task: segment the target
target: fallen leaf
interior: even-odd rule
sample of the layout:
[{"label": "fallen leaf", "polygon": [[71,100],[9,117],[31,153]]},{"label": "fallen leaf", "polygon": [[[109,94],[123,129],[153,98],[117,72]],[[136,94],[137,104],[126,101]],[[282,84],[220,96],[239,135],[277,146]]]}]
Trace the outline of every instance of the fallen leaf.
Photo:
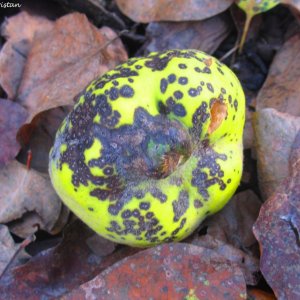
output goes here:
[{"label": "fallen leaf", "polygon": [[220,254],[224,256],[233,263],[236,263],[242,269],[247,284],[256,285],[259,279],[257,275],[259,271],[257,242],[252,231],[252,227],[259,213],[261,202],[254,192],[250,190],[246,190],[235,195],[233,197],[225,207],[218,213],[210,217],[201,224],[201,228],[206,228],[207,235],[201,235],[193,239],[192,243],[200,246],[207,247],[216,251]]},{"label": "fallen leaf", "polygon": [[112,13],[109,9],[112,5],[114,8],[114,3],[104,0],[84,0],[86,1],[78,0],[67,1],[63,0],[55,0],[60,4],[69,11],[77,11],[85,14],[89,19],[93,21],[94,24],[108,24],[114,28],[126,29],[126,25],[122,19],[116,15],[112,10]]},{"label": "fallen leaf", "polygon": [[90,249],[85,241],[95,233],[78,220],[66,227],[63,240],[58,246],[44,251],[33,257],[30,261],[23,265],[15,268],[8,272],[0,282],[0,292],[3,299],[33,300],[44,299],[56,299],[87,281],[91,280],[95,276],[111,265],[119,260],[140,250],[134,248],[124,247],[106,256],[96,256]]},{"label": "fallen leaf", "polygon": [[[0,195],[0,223],[10,223],[11,227],[16,235],[24,238],[36,231],[36,227],[31,226],[35,224],[39,224],[39,227],[51,233],[51,232],[59,218],[62,208],[62,204],[51,185],[50,180],[48,175],[37,172],[33,170],[27,170],[25,166],[13,160],[10,164],[0,170],[0,180],[1,184]],[[22,218],[30,216],[34,218],[33,222],[27,222],[30,226],[18,226],[16,231],[15,222],[22,223]]]},{"label": "fallen leaf", "polygon": [[275,192],[263,205],[258,218],[253,229],[255,235],[260,244],[261,255],[260,266],[264,277],[276,295],[277,299],[298,299],[300,294],[300,240],[299,238],[300,230],[300,135],[300,129],[295,139],[293,150],[290,156],[290,176],[283,181],[279,188],[279,192]]},{"label": "fallen leaf", "polygon": [[262,290],[254,288],[250,288],[248,289],[247,290],[247,299],[252,300],[276,300],[276,296],[275,298],[274,294],[266,292]]},{"label": "fallen leaf", "polygon": [[105,256],[112,253],[115,250],[116,244],[102,237],[95,233],[91,237],[87,238],[86,242],[89,248],[98,256]]},{"label": "fallen leaf", "polygon": [[288,40],[282,47],[275,56],[271,66],[266,80],[257,97],[257,102],[256,109],[259,110],[268,107],[274,108],[281,112],[285,112],[295,116],[300,116],[300,95],[299,91],[300,81],[300,54],[299,50],[300,46],[300,34],[297,34]]},{"label": "fallen leaf", "polygon": [[223,240],[216,238],[209,234],[204,235],[200,235],[193,239],[191,243],[194,245],[199,246],[213,250],[224,257],[233,264],[238,266],[242,271],[244,275],[245,281],[247,285],[256,285],[260,279],[258,275],[259,271],[259,259],[231,245]]},{"label": "fallen leaf", "polygon": [[[19,248],[18,244],[16,244],[11,235],[9,231],[7,226],[0,224],[0,274],[3,274],[2,273],[6,267],[13,257],[16,252]],[[16,266],[22,263],[22,261],[29,258],[30,257],[25,251],[21,251],[17,257],[12,263],[12,266]]]},{"label": "fallen leaf", "polygon": [[215,0],[200,0],[202,1],[192,0],[185,1],[177,0],[172,1],[166,0],[144,0],[142,3],[138,0],[115,0],[120,10],[128,17],[137,22],[147,23],[155,21],[182,21],[203,20],[218,14],[226,10],[235,0],[225,0],[221,1]]},{"label": "fallen leaf", "polygon": [[283,4],[285,4],[289,6],[299,12],[300,10],[300,4],[299,0],[281,0],[279,1]]},{"label": "fallen leaf", "polygon": [[257,162],[259,187],[264,200],[271,196],[281,183],[281,181],[289,176],[289,165],[288,160],[292,145],[295,138],[300,127],[300,117],[295,117],[289,114],[279,112],[271,108],[266,108],[256,112],[254,116],[254,125]]},{"label": "fallen leaf", "polygon": [[146,35],[150,38],[150,42],[147,46],[146,50],[149,52],[162,51],[168,49],[198,49],[207,53],[213,53],[218,48],[221,43],[229,34],[231,30],[230,22],[228,16],[225,14],[221,14],[202,21],[178,22],[153,22],[148,25],[146,31]]},{"label": "fallen leaf", "polygon": [[244,129],[243,138],[243,143],[244,149],[250,149],[254,147],[254,137],[253,120],[253,112],[251,112],[247,107],[246,110],[246,117]]},{"label": "fallen leaf", "polygon": [[230,244],[239,249],[250,252],[251,248],[256,245],[256,240],[252,232],[252,227],[258,215],[262,203],[257,196],[252,190],[247,190],[234,195],[226,206],[218,213],[212,216],[203,222],[201,226],[203,227],[207,227],[207,233],[215,238]]},{"label": "fallen leaf", "polygon": [[48,173],[49,154],[50,150],[53,145],[54,139],[58,128],[61,124],[63,120],[72,108],[71,106],[66,107],[59,107],[42,112],[35,116],[31,123],[24,125],[18,133],[18,139],[22,146],[22,148],[17,158],[21,162],[25,165],[27,160],[28,154],[28,150],[30,149],[32,157],[30,167],[40,172]]},{"label": "fallen leaf", "polygon": [[21,80],[27,56],[32,42],[35,35],[40,33],[47,32],[53,27],[52,22],[42,17],[36,16],[32,16],[25,12],[22,12],[9,18],[2,24],[1,31],[1,35],[5,37],[7,41],[2,48],[0,54],[0,84],[5,92],[6,92],[9,99],[14,99]]},{"label": "fallen leaf", "polygon": [[110,267],[90,281],[81,286],[62,298],[66,300],[77,299],[75,300],[88,299],[128,299],[132,300],[139,299],[239,299],[246,299],[245,283],[241,270],[225,258],[214,251],[188,244],[180,243],[172,243],[155,247],[138,253],[122,260]]},{"label": "fallen leaf", "polygon": [[26,119],[28,114],[24,108],[18,104],[12,101],[8,100],[0,99],[0,146],[1,144],[0,151],[0,167],[2,167],[15,158],[20,149],[20,146],[16,138],[17,132]]},{"label": "fallen leaf", "polygon": [[123,46],[120,40],[114,40],[117,36],[110,28],[106,27],[99,29],[93,26],[84,15],[78,13],[74,13],[62,17],[55,22],[52,30],[35,38],[30,49],[23,74],[22,80],[18,92],[18,102],[28,109],[29,115],[27,122],[29,123],[36,114],[54,107],[74,104],[73,99],[90,81],[119,64],[127,59],[127,55]]},{"label": "fallen leaf", "polygon": [[256,158],[254,158],[255,153],[249,149],[248,150],[244,150],[244,160],[242,176],[240,185],[239,190],[244,190],[249,189],[255,192],[255,194],[261,196],[260,193],[258,186],[257,179],[257,162]]},{"label": "fallen leaf", "polygon": [[53,22],[43,17],[30,15],[30,14],[24,11],[16,15],[10,17],[5,20],[1,27],[1,35],[10,40],[15,41],[26,40],[31,43],[35,35],[42,32],[50,30]]},{"label": "fallen leaf", "polygon": [[299,173],[300,167],[300,135],[299,130],[298,132],[291,147],[291,149],[289,159],[289,165],[290,175],[294,177],[297,177]]}]

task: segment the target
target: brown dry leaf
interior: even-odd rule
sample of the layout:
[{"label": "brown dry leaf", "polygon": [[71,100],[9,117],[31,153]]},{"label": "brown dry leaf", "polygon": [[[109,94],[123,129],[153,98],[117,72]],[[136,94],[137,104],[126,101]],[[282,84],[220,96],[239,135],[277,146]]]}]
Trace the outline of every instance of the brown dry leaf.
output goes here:
[{"label": "brown dry leaf", "polygon": [[256,106],[257,110],[268,107],[274,108],[281,112],[285,112],[296,116],[300,116],[300,95],[299,91],[300,81],[300,34],[297,34],[288,40],[279,51],[276,55],[271,65],[267,79],[264,84],[257,97],[257,104]]},{"label": "brown dry leaf", "polygon": [[1,31],[1,35],[4,36],[7,40],[0,52],[0,84],[5,92],[6,92],[9,99],[14,99],[22,77],[23,71],[27,56],[33,39],[36,34],[47,32],[53,27],[52,22],[42,17],[32,16],[25,12],[22,12],[17,15],[10,17],[2,24]]},{"label": "brown dry leaf", "polygon": [[296,177],[299,175],[300,169],[300,135],[299,130],[292,145],[289,159],[289,163],[290,175],[294,177]]},{"label": "brown dry leaf", "polygon": [[300,12],[300,1],[298,0],[281,0],[279,1],[283,4],[285,4],[289,6],[299,12],[298,13]]},{"label": "brown dry leaf", "polygon": [[122,260],[110,267],[90,281],[81,286],[62,298],[66,300],[77,299],[75,300],[90,299],[107,299],[114,300],[121,299],[125,300],[146,299],[158,299],[162,300],[169,299],[246,299],[245,283],[241,270],[221,255],[212,250],[188,244],[180,243],[172,243],[155,247],[138,253]]},{"label": "brown dry leaf", "polygon": [[183,21],[202,20],[218,14],[226,10],[235,0],[221,0],[223,1],[215,0],[188,0],[184,1],[180,0],[144,0],[141,4],[141,0],[115,0],[119,8],[123,13],[136,22],[147,23],[155,21]]},{"label": "brown dry leaf", "polygon": [[300,117],[295,117],[289,114],[277,112],[275,109],[267,108],[256,112],[254,116],[254,125],[256,144],[256,150],[259,187],[264,200],[271,196],[278,187],[283,179],[289,176],[289,167],[288,162],[289,156],[293,142],[297,134],[298,130],[300,130]]},{"label": "brown dry leaf", "polygon": [[272,294],[259,289],[254,288],[250,288],[248,289],[247,290],[247,299],[252,300],[276,300],[276,297]]},{"label": "brown dry leaf", "polygon": [[28,114],[24,108],[18,104],[12,101],[8,100],[0,99],[0,146],[1,144],[0,151],[0,167],[2,167],[10,161],[14,159],[20,149],[20,145],[17,141],[16,136],[18,130],[22,126],[26,119]]},{"label": "brown dry leaf", "polygon": [[34,39],[27,60],[21,83],[18,92],[18,102],[28,109],[30,115],[27,121],[30,122],[37,113],[59,106],[73,104],[73,98],[93,79],[107,71],[113,68],[118,64],[127,60],[127,55],[123,46],[120,40],[114,40],[117,36],[110,28],[106,27],[99,29],[93,26],[83,14],[74,13],[62,17],[55,22],[53,29],[45,34],[39,36]]},{"label": "brown dry leaf", "polygon": [[250,253],[251,248],[256,245],[256,240],[252,232],[252,227],[258,215],[262,203],[257,196],[252,190],[247,190],[234,195],[233,197],[225,207],[218,213],[212,216],[202,223],[202,227],[207,226],[207,233],[211,235],[215,238],[230,244],[239,249],[243,249]]},{"label": "brown dry leaf", "polygon": [[[14,241],[9,231],[7,226],[0,224],[0,274],[2,274],[8,263],[9,263],[19,247]],[[13,262],[14,267],[15,266],[23,262],[20,261],[26,259],[30,257],[25,251],[21,251],[18,256]]]},{"label": "brown dry leaf", "polygon": [[261,209],[259,217],[256,222],[253,229],[255,235],[260,244],[261,254],[261,258],[260,265],[262,273],[278,299],[299,299],[300,291],[300,241],[299,237],[300,233],[300,142],[300,131],[298,131],[292,150],[290,157],[290,177],[286,178],[279,188],[279,192],[275,192],[264,204]]},{"label": "brown dry leaf", "polygon": [[223,255],[233,263],[238,264],[244,274],[245,278],[247,284],[253,285],[257,284],[259,278],[256,275],[259,270],[258,261],[258,254],[257,243],[252,231],[252,227],[259,213],[261,202],[254,192],[249,190],[235,194],[227,205],[222,210],[205,221],[201,225],[202,228],[206,228],[207,234],[205,235],[194,238],[192,242],[194,244],[212,249]]},{"label": "brown dry leaf", "polygon": [[231,245],[214,237],[209,234],[205,234],[207,235],[197,237],[192,240],[193,245],[199,246],[213,250],[219,254],[225,257],[233,264],[237,265],[242,271],[247,285],[257,285],[259,278],[257,274],[259,271],[259,259],[250,255],[239,249],[234,247]]},{"label": "brown dry leaf", "polygon": [[90,250],[86,243],[87,239],[95,233],[78,220],[66,227],[63,240],[58,246],[44,251],[33,257],[28,263],[13,269],[4,276],[3,280],[0,281],[0,293],[2,299],[34,300],[47,299],[57,299],[64,294],[90,280],[105,269],[119,260],[135,253],[141,249],[124,247],[115,251],[115,252],[105,256],[98,256]]},{"label": "brown dry leaf", "polygon": [[123,20],[114,13],[109,11],[106,7],[114,6],[113,1],[101,0],[54,0],[57,2],[67,11],[75,11],[83,13],[91,20],[92,20],[94,24],[108,24],[114,28],[125,29],[126,25]]},{"label": "brown dry leaf", "polygon": [[146,49],[149,52],[166,50],[167,49],[198,49],[207,53],[213,53],[218,48],[221,43],[229,34],[231,30],[231,24],[226,14],[221,14],[202,21],[182,22],[159,22],[151,23],[146,27],[147,35],[151,40]]},{"label": "brown dry leaf", "polygon": [[60,107],[48,110],[41,113],[34,117],[33,121],[29,124],[22,127],[18,134],[18,138],[23,146],[18,156],[18,160],[24,164],[26,164],[27,159],[28,155],[28,149],[30,149],[32,157],[30,167],[40,172],[48,173],[49,155],[50,150],[53,145],[56,132],[58,128],[72,107],[70,106],[68,107]]},{"label": "brown dry leaf", "polygon": [[246,117],[244,129],[243,138],[243,145],[244,149],[249,149],[253,148],[254,144],[254,138],[253,119],[253,112],[249,110],[248,106],[246,109]]},{"label": "brown dry leaf", "polygon": [[88,246],[93,252],[95,254],[98,256],[105,256],[111,254],[115,249],[116,245],[115,243],[104,238],[95,233],[91,236],[92,237],[87,238],[86,243]]},{"label": "brown dry leaf", "polygon": [[[32,224],[39,224],[40,228],[51,233],[59,218],[62,210],[62,204],[51,185],[50,180],[48,175],[42,174],[32,170],[27,170],[25,166],[15,161],[13,161],[5,167],[0,170],[0,180],[1,184],[0,195],[0,223],[10,223],[11,230],[20,237],[26,237],[36,231],[36,227]],[[28,222],[28,218],[34,220]],[[16,227],[16,223],[21,225]]]}]

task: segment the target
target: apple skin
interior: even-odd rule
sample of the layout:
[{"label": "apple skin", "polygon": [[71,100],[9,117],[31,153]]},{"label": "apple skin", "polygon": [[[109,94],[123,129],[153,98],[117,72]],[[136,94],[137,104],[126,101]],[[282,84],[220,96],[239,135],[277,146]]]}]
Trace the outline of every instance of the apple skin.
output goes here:
[{"label": "apple skin", "polygon": [[65,119],[57,133],[54,145],[50,153],[49,172],[53,186],[64,203],[84,222],[100,235],[112,241],[137,247],[147,247],[166,242],[179,241],[191,234],[206,217],[217,212],[229,201],[239,184],[241,178],[243,162],[242,136],[245,117],[245,97],[238,79],[230,69],[216,59],[202,52],[195,50],[171,50],[159,53],[152,53],[147,57],[131,59],[95,80],[79,95],[75,107]]}]

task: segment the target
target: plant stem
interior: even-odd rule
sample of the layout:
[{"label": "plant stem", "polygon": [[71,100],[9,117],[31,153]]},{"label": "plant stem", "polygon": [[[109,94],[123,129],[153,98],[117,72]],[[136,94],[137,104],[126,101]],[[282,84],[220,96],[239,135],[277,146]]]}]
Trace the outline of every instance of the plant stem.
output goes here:
[{"label": "plant stem", "polygon": [[246,19],[244,27],[242,36],[239,46],[239,54],[243,53],[242,52],[242,51],[246,38],[249,28],[250,23],[252,19],[253,15],[246,14]]}]

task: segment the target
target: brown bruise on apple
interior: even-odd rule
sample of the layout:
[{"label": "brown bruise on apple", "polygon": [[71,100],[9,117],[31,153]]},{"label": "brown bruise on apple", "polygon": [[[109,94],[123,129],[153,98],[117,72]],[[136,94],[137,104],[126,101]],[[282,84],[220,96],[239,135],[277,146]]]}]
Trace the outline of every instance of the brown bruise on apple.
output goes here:
[{"label": "brown bruise on apple", "polygon": [[212,134],[216,129],[218,129],[221,124],[228,114],[227,105],[221,101],[219,100],[215,100],[217,101],[213,102],[210,112],[211,116],[211,120],[210,124],[208,128],[208,134]]}]

